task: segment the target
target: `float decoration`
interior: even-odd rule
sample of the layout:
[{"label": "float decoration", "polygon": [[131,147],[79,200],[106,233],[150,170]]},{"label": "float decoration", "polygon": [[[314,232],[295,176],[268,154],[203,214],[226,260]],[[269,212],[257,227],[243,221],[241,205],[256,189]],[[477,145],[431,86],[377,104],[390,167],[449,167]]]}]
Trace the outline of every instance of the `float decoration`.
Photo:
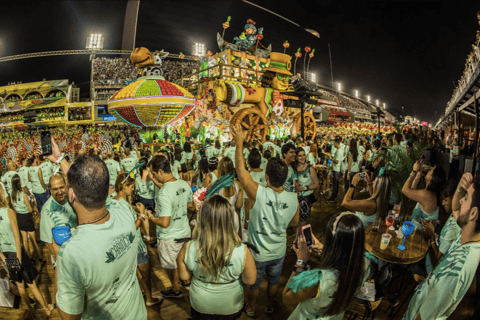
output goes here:
[{"label": "float decoration", "polygon": [[132,53],[131,58],[131,62],[135,65],[143,69],[141,78],[125,87],[110,98],[108,102],[108,109],[111,114],[118,117],[129,124],[139,127],[151,127],[156,126],[171,125],[187,116],[196,107],[196,99],[185,89],[177,85],[164,80],[161,69],[162,59],[169,54],[162,51],[153,54],[145,48],[137,48]]},{"label": "float decoration", "polygon": [[285,42],[283,44],[284,50],[284,54],[286,53],[286,49],[290,47],[290,45],[288,41],[289,40],[285,40]]},{"label": "float decoration", "polygon": [[295,58],[294,70],[294,74],[296,74],[296,67],[297,59],[302,57],[301,48],[298,48],[296,53],[295,54],[296,60]]},{"label": "float decoration", "polygon": [[313,49],[311,53],[309,55],[309,60],[307,66],[307,74],[309,71],[309,66],[311,58],[315,57],[314,56],[315,49]]},{"label": "float decoration", "polygon": [[304,57],[304,78],[307,80],[308,79],[307,74],[307,70],[305,66],[306,62],[306,59],[308,54],[311,50],[311,48],[307,46],[306,48],[305,46],[305,51],[306,53]]},{"label": "float decoration", "polygon": [[222,34],[222,38],[224,38],[225,31],[228,27],[229,29],[230,24],[229,23],[231,20],[231,16],[228,16],[227,19],[227,21],[223,23],[223,29],[224,29]]},{"label": "float decoration", "polygon": [[[271,44],[266,48],[258,42],[263,38],[263,28],[256,28],[256,22],[251,19],[248,19],[243,31],[238,37],[234,37],[234,43],[230,43],[224,40],[223,36],[217,33],[217,41],[219,48],[222,52],[228,49],[233,51],[244,52],[250,52],[254,55],[265,58],[269,58],[268,57],[272,51]],[[264,49],[259,48],[260,45]]]}]

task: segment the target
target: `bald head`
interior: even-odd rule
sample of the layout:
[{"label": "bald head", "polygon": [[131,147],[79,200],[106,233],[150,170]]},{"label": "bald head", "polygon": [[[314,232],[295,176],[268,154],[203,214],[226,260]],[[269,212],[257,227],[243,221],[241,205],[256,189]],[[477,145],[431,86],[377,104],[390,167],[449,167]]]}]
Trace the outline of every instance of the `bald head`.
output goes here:
[{"label": "bald head", "polygon": [[13,160],[9,160],[7,163],[8,168],[10,171],[14,171],[16,168],[16,164]]}]

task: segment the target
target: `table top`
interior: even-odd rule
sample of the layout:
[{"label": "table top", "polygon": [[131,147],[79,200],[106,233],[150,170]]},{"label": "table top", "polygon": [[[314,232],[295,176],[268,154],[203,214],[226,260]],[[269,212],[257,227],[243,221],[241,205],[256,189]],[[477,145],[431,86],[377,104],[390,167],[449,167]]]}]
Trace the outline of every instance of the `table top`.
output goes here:
[{"label": "table top", "polygon": [[406,237],[404,245],[406,249],[403,251],[397,248],[401,244],[403,240],[398,238],[395,231],[388,230],[388,232],[392,237],[385,251],[380,249],[380,245],[382,234],[387,232],[387,228],[383,220],[377,233],[372,231],[373,224],[369,225],[365,230],[365,246],[368,251],[375,254],[376,257],[385,261],[397,264],[411,264],[420,261],[427,254],[429,247],[429,240],[425,238],[423,234],[420,230],[416,230],[411,236]]}]

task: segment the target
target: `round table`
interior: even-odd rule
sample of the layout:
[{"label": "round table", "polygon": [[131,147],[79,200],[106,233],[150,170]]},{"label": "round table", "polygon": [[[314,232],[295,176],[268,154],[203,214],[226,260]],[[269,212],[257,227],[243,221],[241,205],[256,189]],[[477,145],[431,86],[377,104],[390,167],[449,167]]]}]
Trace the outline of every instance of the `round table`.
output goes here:
[{"label": "round table", "polygon": [[381,221],[379,229],[377,233],[372,231],[373,224],[369,225],[365,230],[365,247],[369,252],[374,253],[377,258],[391,263],[400,264],[411,264],[419,261],[423,259],[427,253],[430,245],[429,240],[425,238],[423,234],[420,230],[416,230],[411,236],[406,237],[404,245],[406,249],[402,251],[396,247],[401,244],[403,240],[398,238],[395,231],[388,230],[388,232],[392,237],[385,251],[380,249],[380,245],[382,234],[387,232],[387,228],[384,221]]}]

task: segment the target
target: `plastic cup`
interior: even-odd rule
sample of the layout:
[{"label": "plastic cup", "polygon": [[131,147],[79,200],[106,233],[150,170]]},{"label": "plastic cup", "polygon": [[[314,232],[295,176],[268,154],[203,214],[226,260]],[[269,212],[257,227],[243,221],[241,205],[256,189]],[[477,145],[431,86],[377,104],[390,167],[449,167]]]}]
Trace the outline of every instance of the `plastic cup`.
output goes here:
[{"label": "plastic cup", "polygon": [[390,234],[386,233],[385,232],[382,236],[381,240],[380,247],[381,250],[385,250],[387,247],[392,237]]},{"label": "plastic cup", "polygon": [[397,238],[402,239],[404,235],[403,234],[401,228],[395,232],[397,233]]},{"label": "plastic cup", "polygon": [[372,231],[374,232],[378,232],[381,221],[382,220],[378,217],[376,217],[373,222]]}]

